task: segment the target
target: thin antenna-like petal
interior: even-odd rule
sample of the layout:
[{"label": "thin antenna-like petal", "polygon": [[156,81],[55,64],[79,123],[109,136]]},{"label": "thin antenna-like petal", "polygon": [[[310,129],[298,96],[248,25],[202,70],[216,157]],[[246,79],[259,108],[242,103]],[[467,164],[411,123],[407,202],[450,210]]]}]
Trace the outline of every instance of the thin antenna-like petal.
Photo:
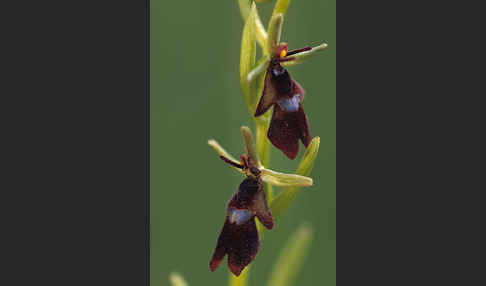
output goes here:
[{"label": "thin antenna-like petal", "polygon": [[282,66],[287,67],[293,66],[297,64],[299,64],[315,54],[316,52],[324,50],[328,45],[325,43],[324,43],[320,45],[312,48],[312,49],[308,51],[302,52],[293,56],[296,58],[292,61],[283,62],[282,65]]},{"label": "thin antenna-like petal", "polygon": [[235,169],[243,173],[243,171],[241,168],[235,167],[236,165],[240,165],[240,162],[237,160],[222,147],[216,140],[212,139],[211,139],[209,140],[208,141],[208,145],[212,147],[219,155],[224,157],[232,162],[234,166],[232,166]]}]

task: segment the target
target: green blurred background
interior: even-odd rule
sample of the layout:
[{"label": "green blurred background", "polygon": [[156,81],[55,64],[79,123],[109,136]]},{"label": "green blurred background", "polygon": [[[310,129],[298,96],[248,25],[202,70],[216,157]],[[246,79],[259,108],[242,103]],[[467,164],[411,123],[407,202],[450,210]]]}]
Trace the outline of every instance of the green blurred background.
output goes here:
[{"label": "green blurred background", "polygon": [[[210,272],[208,264],[224,221],[226,203],[244,177],[223,163],[207,144],[207,139],[214,138],[236,158],[244,152],[239,126],[248,125],[254,132],[254,126],[244,106],[239,83],[240,42],[243,24],[236,0],[212,1],[175,1],[151,0],[150,5],[150,178],[151,191],[150,196],[150,280],[152,286],[169,285],[168,276],[171,271],[179,271],[191,285],[227,285],[229,273],[225,261],[214,273]],[[304,63],[289,68],[291,75],[307,90],[303,106],[309,118],[312,135],[321,137],[319,155],[311,175],[315,186],[303,189],[290,208],[277,223],[273,231],[268,231],[253,264],[248,285],[265,285],[279,252],[287,239],[302,222],[309,222],[313,226],[314,234],[309,253],[294,285],[336,285],[336,211],[335,207],[336,173],[336,25],[335,0],[293,0],[290,5],[284,21],[282,40],[289,43],[289,50],[326,42],[329,46]],[[299,157],[293,161],[289,160],[279,151],[272,147],[270,168],[293,173],[304,150],[301,144]],[[275,1],[256,5],[266,27]]]}]

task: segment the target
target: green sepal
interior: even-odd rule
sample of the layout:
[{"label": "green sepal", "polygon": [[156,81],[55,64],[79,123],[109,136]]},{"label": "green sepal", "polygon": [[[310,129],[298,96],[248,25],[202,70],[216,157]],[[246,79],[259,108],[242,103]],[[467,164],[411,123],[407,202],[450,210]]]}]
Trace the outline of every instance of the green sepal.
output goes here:
[{"label": "green sepal", "polygon": [[297,187],[301,187],[312,186],[313,182],[311,178],[294,174],[288,174],[282,173],[267,169],[261,169],[261,177],[263,181],[275,186],[284,187],[290,187],[292,186]]},{"label": "green sepal", "polygon": [[266,54],[271,56],[273,53],[275,46],[279,44],[280,42],[281,35],[283,23],[283,14],[279,13],[273,15],[272,16],[269,22],[268,31],[268,35],[266,47]]}]

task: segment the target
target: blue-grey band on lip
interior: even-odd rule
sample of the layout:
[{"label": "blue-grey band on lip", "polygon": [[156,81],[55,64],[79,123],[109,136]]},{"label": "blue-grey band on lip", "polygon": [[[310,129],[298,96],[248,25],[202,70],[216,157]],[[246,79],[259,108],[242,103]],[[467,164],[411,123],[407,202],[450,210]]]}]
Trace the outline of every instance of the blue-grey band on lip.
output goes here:
[{"label": "blue-grey band on lip", "polygon": [[295,94],[294,96],[288,99],[287,98],[281,99],[279,100],[280,106],[284,108],[286,111],[291,112],[296,112],[299,108],[299,94]]},{"label": "blue-grey band on lip", "polygon": [[230,223],[235,223],[238,225],[240,225],[246,222],[253,216],[248,210],[244,209],[230,208],[229,211],[229,219]]}]

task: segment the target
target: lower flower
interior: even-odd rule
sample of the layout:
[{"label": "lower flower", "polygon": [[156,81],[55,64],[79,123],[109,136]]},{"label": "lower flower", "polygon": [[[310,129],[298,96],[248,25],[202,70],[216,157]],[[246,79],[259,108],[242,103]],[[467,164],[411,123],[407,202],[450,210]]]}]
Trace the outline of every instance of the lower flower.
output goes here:
[{"label": "lower flower", "polygon": [[[210,262],[210,270],[213,271],[219,266],[226,254],[228,255],[228,264],[229,268],[234,275],[239,276],[244,268],[252,262],[258,252],[259,244],[259,239],[255,221],[256,216],[266,228],[272,229],[274,225],[273,218],[267,204],[263,184],[260,177],[260,171],[255,167],[250,159],[246,156],[242,156],[241,161],[241,165],[230,163],[234,166],[242,169],[248,174],[230,200],[227,205],[227,212],[225,222],[222,230],[218,238],[216,247]],[[229,160],[222,159],[229,163]]]}]

